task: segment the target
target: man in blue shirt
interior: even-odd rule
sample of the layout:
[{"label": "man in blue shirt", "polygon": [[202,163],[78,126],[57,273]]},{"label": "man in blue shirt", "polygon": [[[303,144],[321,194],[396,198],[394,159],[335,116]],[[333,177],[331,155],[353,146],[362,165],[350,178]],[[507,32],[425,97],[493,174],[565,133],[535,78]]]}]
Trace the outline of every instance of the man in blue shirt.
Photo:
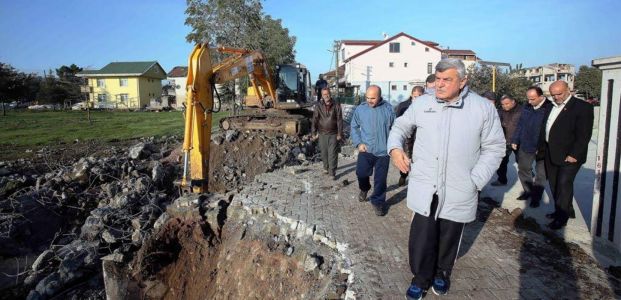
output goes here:
[{"label": "man in blue shirt", "polygon": [[383,100],[381,96],[381,88],[376,85],[371,85],[366,92],[366,101],[358,106],[354,112],[351,123],[351,134],[352,144],[357,147],[359,152],[356,169],[360,191],[358,200],[362,202],[367,201],[367,196],[368,192],[371,188],[369,176],[374,175],[374,187],[373,192],[369,199],[374,206],[376,215],[383,216],[386,214],[386,206],[385,202],[386,194],[386,182],[390,159],[386,149],[388,135],[395,117],[392,107],[389,103]]}]

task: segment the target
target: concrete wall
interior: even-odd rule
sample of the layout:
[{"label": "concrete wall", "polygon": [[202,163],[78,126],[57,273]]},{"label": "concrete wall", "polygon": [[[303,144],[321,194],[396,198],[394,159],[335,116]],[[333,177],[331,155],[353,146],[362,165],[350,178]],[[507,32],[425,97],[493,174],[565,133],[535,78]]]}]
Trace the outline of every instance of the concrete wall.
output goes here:
[{"label": "concrete wall", "polygon": [[605,238],[613,242],[617,248],[621,250],[621,178],[620,174],[621,164],[621,72],[621,56],[611,58],[597,59],[593,61],[593,65],[603,70],[602,82],[597,153],[595,168],[595,178],[591,227],[592,235]]}]

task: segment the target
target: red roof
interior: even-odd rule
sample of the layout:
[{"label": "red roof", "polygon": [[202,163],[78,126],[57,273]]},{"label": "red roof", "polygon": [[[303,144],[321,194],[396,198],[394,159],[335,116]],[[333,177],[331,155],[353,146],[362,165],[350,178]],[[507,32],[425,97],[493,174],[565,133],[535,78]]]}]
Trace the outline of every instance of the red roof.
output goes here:
[{"label": "red roof", "polygon": [[429,47],[439,51],[443,51],[442,50],[434,46],[427,44],[429,42],[425,42],[415,38],[405,33],[402,32],[392,37],[382,41],[369,48],[366,49],[352,56],[345,60],[345,62],[348,62],[355,58],[360,56],[387,43],[399,37],[404,36],[409,38],[419,43],[425,44]]},{"label": "red roof", "polygon": [[448,55],[469,55],[476,56],[476,53],[471,50],[452,50],[446,49],[448,50],[443,50],[442,52]]},{"label": "red roof", "polygon": [[188,69],[188,67],[182,66],[176,66],[166,75],[169,77],[187,77]]},{"label": "red roof", "polygon": [[378,44],[382,42],[381,40],[342,40],[341,42],[346,45],[374,45]]}]

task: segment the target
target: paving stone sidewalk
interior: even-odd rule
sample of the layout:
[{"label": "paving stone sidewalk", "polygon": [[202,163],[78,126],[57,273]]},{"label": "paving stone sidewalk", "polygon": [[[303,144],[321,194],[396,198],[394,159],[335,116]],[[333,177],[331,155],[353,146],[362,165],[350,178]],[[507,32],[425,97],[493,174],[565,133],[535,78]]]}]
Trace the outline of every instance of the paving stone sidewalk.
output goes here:
[{"label": "paving stone sidewalk", "polygon": [[[355,173],[355,158],[340,158],[336,183],[322,173],[320,163],[296,167],[290,167],[257,176],[255,182],[245,187],[233,200],[246,205],[269,207],[280,215],[301,221],[317,231],[346,246],[342,253],[351,261],[353,279],[348,290],[358,299],[402,299],[411,279],[408,261],[407,239],[412,213],[406,206],[406,187],[397,187],[399,173],[392,165],[389,171],[387,199],[391,205],[387,215],[383,217],[376,216],[369,202],[362,203],[357,201],[358,189]],[[513,225],[516,217],[501,209],[496,209],[494,203],[481,201],[477,220],[466,226],[458,260],[454,268],[450,293],[441,299],[615,299],[613,287],[618,287],[618,282],[612,278],[588,255],[579,255],[572,259],[571,253],[582,253],[579,247],[542,234],[538,230],[516,229]],[[439,298],[429,292],[424,299],[434,299]]]}]

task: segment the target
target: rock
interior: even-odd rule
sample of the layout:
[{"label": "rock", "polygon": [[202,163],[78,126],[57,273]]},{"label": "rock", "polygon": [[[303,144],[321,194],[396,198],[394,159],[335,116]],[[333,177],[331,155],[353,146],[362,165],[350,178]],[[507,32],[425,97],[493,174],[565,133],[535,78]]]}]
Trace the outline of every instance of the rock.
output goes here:
[{"label": "rock", "polygon": [[105,288],[106,295],[106,299],[115,299],[113,300],[127,299],[128,285],[129,280],[128,272],[127,268],[122,267],[116,262],[112,260],[105,260],[101,259],[103,260],[102,264],[104,284]]},{"label": "rock", "polygon": [[295,147],[291,150],[291,154],[292,153],[294,157],[297,157],[300,153],[304,153],[303,152],[300,148],[301,147]]},{"label": "rock", "polygon": [[163,225],[164,225],[167,220],[168,220],[169,216],[166,212],[165,212],[161,214],[155,222],[153,226],[154,231],[155,230],[158,230]]},{"label": "rock", "polygon": [[80,238],[89,241],[93,241],[97,239],[104,227],[104,223],[100,217],[90,215],[85,221],[81,229]]},{"label": "rock", "polygon": [[12,179],[8,177],[0,177],[0,198],[3,198],[3,196],[12,194],[15,191],[22,186],[20,181]]},{"label": "rock", "polygon": [[125,194],[119,194],[112,199],[110,200],[110,204],[109,204],[111,208],[121,208],[125,206],[129,203],[129,196]]},{"label": "rock", "polygon": [[105,192],[108,198],[112,198],[115,197],[120,190],[120,186],[118,182],[110,182],[112,183],[108,183],[101,185],[102,190]]},{"label": "rock", "polygon": [[120,240],[122,237],[122,232],[116,229],[111,229],[103,231],[102,236],[103,240],[108,243],[111,244],[113,244]]},{"label": "rock", "polygon": [[144,234],[141,230],[137,229],[139,230],[134,230],[131,237],[132,243],[135,245],[141,245],[144,239]]},{"label": "rock", "polygon": [[147,299],[163,299],[169,289],[167,285],[158,280],[154,281],[147,281],[143,284],[145,284],[146,295],[145,295]]},{"label": "rock", "polygon": [[2,176],[6,176],[11,174],[13,173],[9,168],[3,167],[4,168],[0,168],[0,177]]},{"label": "rock", "polygon": [[54,272],[46,277],[38,283],[35,289],[36,292],[45,299],[56,294],[56,293],[61,287],[61,281],[59,273]]},{"label": "rock", "polygon": [[290,246],[286,248],[284,254],[288,256],[291,256],[292,255],[294,251],[294,247],[292,246]]},{"label": "rock", "polygon": [[220,134],[216,134],[212,136],[211,139],[212,142],[217,145],[221,145],[224,141],[224,137]]},{"label": "rock", "polygon": [[239,135],[239,131],[235,130],[227,130],[225,133],[225,140],[230,143],[231,142],[235,141],[235,140],[238,136]]},{"label": "rock", "polygon": [[346,146],[342,146],[341,149],[340,153],[344,156],[349,157],[354,156],[356,149],[354,146],[350,145],[344,145]]},{"label": "rock", "polygon": [[152,168],[151,177],[153,181],[157,184],[161,184],[166,176],[165,170],[163,166],[159,161],[155,161],[153,166]]},{"label": "rock", "polygon": [[104,261],[109,261],[121,263],[124,261],[124,255],[120,253],[115,253],[117,252],[101,257],[101,260]]},{"label": "rock", "polygon": [[309,272],[314,270],[318,268],[320,265],[320,261],[317,256],[311,255],[307,255],[304,264],[304,268],[305,272]]},{"label": "rock", "polygon": [[134,159],[143,159],[147,157],[150,154],[146,148],[146,144],[141,142],[133,146],[129,149],[129,158]]},{"label": "rock", "polygon": [[39,255],[31,267],[34,272],[41,270],[51,263],[49,261],[53,259],[55,255],[53,251],[48,249]]},{"label": "rock", "polygon": [[306,161],[306,155],[304,153],[300,153],[297,155],[297,159],[300,161]]},{"label": "rock", "polygon": [[91,165],[86,161],[81,161],[75,164],[72,170],[68,173],[64,174],[63,179],[66,183],[73,182],[77,182],[81,184],[84,184],[88,182]]}]

